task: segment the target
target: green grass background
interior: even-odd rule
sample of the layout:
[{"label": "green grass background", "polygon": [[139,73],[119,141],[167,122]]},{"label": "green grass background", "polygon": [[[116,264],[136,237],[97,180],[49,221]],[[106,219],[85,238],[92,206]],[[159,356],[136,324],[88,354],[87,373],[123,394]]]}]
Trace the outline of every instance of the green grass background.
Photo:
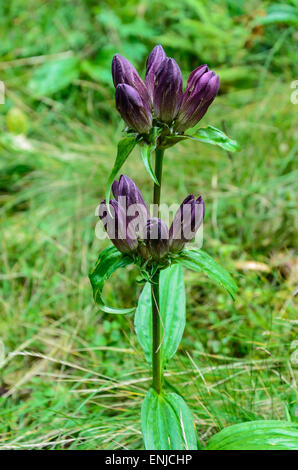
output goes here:
[{"label": "green grass background", "polygon": [[[243,151],[230,155],[212,146],[189,142],[178,145],[167,151],[164,168],[163,202],[180,202],[189,193],[202,194],[205,201],[204,248],[231,272],[240,286],[235,304],[203,275],[185,272],[187,295],[187,323],[180,349],[167,368],[166,377],[183,395],[194,415],[197,432],[202,443],[220,429],[230,424],[257,419],[280,419],[297,420],[297,319],[294,302],[298,260],[295,256],[297,175],[295,160],[297,153],[297,106],[291,102],[291,82],[297,78],[297,2],[285,2],[226,0],[193,0],[69,1],[14,0],[0,3],[0,79],[6,84],[5,104],[0,106],[0,219],[1,223],[0,318],[0,346],[4,344],[4,358],[0,365],[0,449],[141,449],[140,407],[150,383],[150,372],[134,333],[132,316],[111,316],[101,313],[93,303],[88,274],[102,248],[110,244],[95,237],[95,208],[104,195],[106,180],[112,166],[123,125],[115,110],[110,70],[112,55],[117,52],[128,57],[143,75],[147,53],[159,42],[180,65],[185,79],[192,69],[205,62],[221,76],[221,91],[200,125],[215,125],[239,141]],[[105,288],[105,297],[110,304],[128,306],[135,304],[141,287],[135,283],[136,270],[117,272]],[[136,149],[124,167],[124,172],[135,179],[150,202],[152,185]]]}]

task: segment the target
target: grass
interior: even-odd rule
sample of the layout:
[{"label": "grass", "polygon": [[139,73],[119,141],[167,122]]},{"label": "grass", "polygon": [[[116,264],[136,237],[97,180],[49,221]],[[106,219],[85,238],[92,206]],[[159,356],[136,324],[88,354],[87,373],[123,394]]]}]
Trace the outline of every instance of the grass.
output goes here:
[{"label": "grass", "polygon": [[[206,442],[213,433],[230,424],[255,419],[297,419],[295,344],[297,321],[294,301],[297,263],[294,253],[297,230],[295,196],[297,192],[295,107],[290,100],[290,82],[295,79],[295,32],[291,25],[268,25],[258,32],[244,26],[251,12],[239,12],[240,21],[234,21],[230,2],[214,2],[213,14],[204,22],[204,2],[187,2],[175,10],[175,2],[161,2],[162,14],[160,21],[154,13],[146,37],[143,28],[145,1],[114,8],[107,1],[105,13],[91,2],[78,2],[70,16],[70,2],[58,7],[55,23],[51,23],[52,7],[40,1],[33,17],[28,9],[18,9],[19,2],[15,0],[1,13],[9,32],[2,47],[3,61],[0,65],[6,88],[6,104],[0,106],[0,217],[1,221],[0,328],[5,354],[0,373],[0,449],[141,449],[140,406],[150,384],[150,373],[133,331],[133,316],[113,317],[99,312],[93,303],[88,273],[101,249],[109,243],[95,238],[95,208],[104,195],[105,185],[113,160],[122,125],[114,109],[112,89],[105,74],[114,48],[135,49],[134,63],[142,65],[146,54],[155,42],[162,42],[187,71],[206,60],[223,71],[222,91],[201,124],[226,128],[228,134],[239,141],[243,151],[232,156],[211,146],[186,142],[167,151],[164,170],[163,202],[181,202],[188,192],[201,193],[206,201],[206,216],[204,226],[204,248],[232,272],[240,286],[235,304],[203,276],[190,272],[185,273],[187,292],[187,324],[179,351],[167,368],[166,379],[183,394],[193,413],[200,441]],[[32,82],[44,87],[44,76],[39,80],[40,67],[51,64],[50,55],[71,50],[72,55],[97,67],[98,80],[81,70],[69,84],[56,92],[37,97]],[[141,287],[135,284],[136,270],[116,273],[104,291],[109,304],[128,306],[135,304]],[[149,201],[151,196],[151,181],[144,171],[139,153],[135,150],[125,166],[124,172],[135,179]],[[196,55],[186,46],[195,36],[196,28],[205,29],[202,45],[207,51]],[[141,24],[135,36],[125,28],[132,17]],[[220,42],[216,26],[223,17],[224,42]],[[184,25],[180,49],[177,45],[179,18]],[[105,50],[100,32],[109,33],[109,50]],[[205,38],[213,36],[214,40],[209,49]],[[266,2],[257,2],[261,11],[267,8]],[[97,54],[87,55],[92,44]],[[119,45],[117,18],[121,20]],[[44,35],[43,43],[36,41],[40,34]],[[253,45],[246,44],[250,33]],[[82,20],[76,29],[78,14]]]}]

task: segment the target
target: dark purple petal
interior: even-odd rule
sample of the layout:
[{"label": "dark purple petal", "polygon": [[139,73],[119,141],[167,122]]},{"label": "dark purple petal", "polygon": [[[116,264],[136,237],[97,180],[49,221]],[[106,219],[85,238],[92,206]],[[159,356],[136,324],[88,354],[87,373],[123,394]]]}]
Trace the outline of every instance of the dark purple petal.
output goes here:
[{"label": "dark purple petal", "polygon": [[134,88],[129,85],[125,84],[119,84],[116,89],[115,97],[116,101],[116,105],[117,109],[128,126],[140,133],[148,133],[151,128],[152,124],[152,117],[151,112],[149,108],[144,102],[139,94]]},{"label": "dark purple petal", "polygon": [[139,94],[145,103],[150,106],[151,104],[148,92],[146,87],[143,81],[140,77],[138,73],[131,63],[125,58],[118,54],[113,57],[112,66],[112,70],[113,82],[116,89],[119,84],[126,84],[132,86]]},{"label": "dark purple petal", "polygon": [[127,224],[129,224],[131,230],[135,233],[141,233],[146,222],[149,217],[149,211],[147,206],[139,189],[135,183],[132,179],[125,175],[120,175],[119,182],[115,180],[112,186],[113,192],[117,200],[126,211],[127,219]]},{"label": "dark purple petal", "polygon": [[149,55],[146,64],[146,72],[145,83],[147,87],[148,92],[150,96],[151,100],[153,100],[153,95],[156,75],[162,63],[166,57],[166,55],[161,45],[156,45],[153,49]]},{"label": "dark purple petal", "polygon": [[219,89],[219,78],[213,71],[209,71],[208,65],[202,65],[196,69],[190,74],[179,112],[175,124],[175,129],[179,132],[183,132],[188,128],[192,127],[198,123],[200,119],[204,116],[213,100],[215,99]]},{"label": "dark purple petal", "polygon": [[199,80],[201,76],[207,72],[209,72],[209,68],[208,68],[207,64],[205,64],[198,67],[191,72],[189,76],[187,84],[187,88],[191,89],[192,87],[196,85],[197,81]]},{"label": "dark purple petal", "polygon": [[118,190],[118,196],[126,196],[127,200],[127,207],[128,207],[132,204],[140,204],[144,206],[149,216],[149,211],[146,204],[144,200],[141,192],[136,184],[132,179],[125,175],[121,175],[119,179]]},{"label": "dark purple petal", "polygon": [[107,209],[106,201],[102,201],[99,208],[99,217],[102,221],[110,239],[118,250],[124,253],[130,253],[138,248],[138,242],[136,236],[132,231],[127,229],[127,225],[126,216],[125,210],[118,204],[118,202],[112,199],[110,202],[110,214]]},{"label": "dark purple petal", "polygon": [[118,190],[119,182],[116,180],[115,179],[112,185],[112,191],[114,196],[117,201],[118,198]]},{"label": "dark purple petal", "polygon": [[182,85],[183,87],[181,71],[175,60],[171,58],[166,58],[161,64],[157,73],[155,82],[153,103],[155,115],[161,120],[168,123],[172,122],[179,110],[183,94]]},{"label": "dark purple petal", "polygon": [[203,200],[202,196],[200,196],[196,199],[196,203],[201,205],[202,206],[202,210],[203,220],[205,216],[205,204]]},{"label": "dark purple petal", "polygon": [[180,251],[184,246],[185,243],[191,241],[195,236],[203,220],[205,213],[205,206],[202,197],[200,196],[195,200],[194,195],[188,195],[180,206],[175,215],[169,232],[170,244],[170,251],[175,252]]},{"label": "dark purple petal", "polygon": [[162,258],[168,254],[169,250],[169,233],[167,225],[159,218],[155,217],[156,218],[149,219],[144,229],[144,237],[146,245],[153,259],[158,260]]}]

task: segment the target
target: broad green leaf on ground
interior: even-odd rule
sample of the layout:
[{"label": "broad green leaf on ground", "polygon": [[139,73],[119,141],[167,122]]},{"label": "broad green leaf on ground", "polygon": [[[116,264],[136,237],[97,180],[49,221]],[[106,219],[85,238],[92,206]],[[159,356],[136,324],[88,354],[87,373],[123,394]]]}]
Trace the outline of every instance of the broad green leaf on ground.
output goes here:
[{"label": "broad green leaf on ground", "polygon": [[266,25],[280,23],[298,26],[298,8],[294,6],[289,5],[279,3],[281,4],[277,4],[269,6],[266,16],[259,16],[255,21],[256,24],[261,24]]},{"label": "broad green leaf on ground", "polygon": [[48,96],[69,86],[74,80],[79,78],[79,62],[77,58],[73,57],[68,57],[49,61],[36,68],[28,85],[31,92],[36,96]]},{"label": "broad green leaf on ground", "polygon": [[233,299],[235,298],[235,294],[237,290],[237,286],[230,274],[212,258],[212,257],[202,250],[196,250],[192,249],[190,250],[183,250],[181,253],[177,262],[181,264],[185,267],[192,270],[199,272],[204,272],[209,278],[213,280],[220,285],[230,294]]},{"label": "broad green leaf on ground", "polygon": [[[109,41],[107,41],[105,45],[103,44],[92,57],[87,58],[81,61],[81,70],[89,76],[93,81],[97,82],[101,87],[106,85],[113,86],[112,74],[110,69],[111,67],[111,58],[120,50],[117,46]],[[107,94],[110,90],[106,87]]]},{"label": "broad green leaf on ground", "polygon": [[92,286],[93,292],[93,296],[95,301],[99,306],[101,310],[107,313],[118,314],[126,314],[135,311],[135,308],[114,308],[106,306],[103,301],[101,296],[105,281],[119,268],[127,266],[133,262],[132,258],[119,252],[115,247],[109,247],[102,251],[95,266],[91,272],[90,271],[89,278]]},{"label": "broad green leaf on ground", "polygon": [[106,201],[108,206],[110,198],[111,187],[114,180],[117,174],[132,151],[136,144],[137,140],[135,136],[126,136],[118,142],[118,147],[116,159],[112,170],[108,179],[107,187],[106,192]]},{"label": "broad green leaf on ground", "polygon": [[298,450],[298,423],[274,420],[260,420],[258,421],[252,421],[229,426],[214,435],[209,441],[206,448],[208,450]]},{"label": "broad green leaf on ground", "polygon": [[[161,271],[160,276],[160,308],[162,321],[161,332],[162,339],[161,356],[163,366],[174,355],[181,341],[185,325],[185,317],[186,305],[184,281],[182,268],[178,264]],[[140,343],[145,353],[146,360],[151,364],[152,358],[152,310],[151,287],[149,281],[144,287],[139,299],[135,317],[135,329]]]},{"label": "broad green leaf on ground", "polygon": [[151,160],[151,156],[152,146],[147,144],[143,144],[142,146],[141,144],[141,154],[144,165],[148,173],[152,179],[154,183],[158,185],[159,187],[159,183],[154,172],[152,168]]},{"label": "broad green leaf on ground", "polygon": [[95,63],[91,60],[84,60],[81,64],[81,70],[89,76],[93,80],[100,83],[103,87],[107,84],[111,86],[113,85],[112,78],[110,70],[110,67],[102,66]]},{"label": "broad green leaf on ground", "polygon": [[142,430],[146,450],[197,450],[197,439],[192,416],[190,411],[183,399],[175,393],[167,393],[163,392],[158,395],[154,389],[150,389],[146,396],[142,406],[141,418]]},{"label": "broad green leaf on ground", "polygon": [[218,146],[230,152],[240,151],[240,147],[238,143],[234,140],[229,138],[225,133],[218,129],[212,126],[209,126],[205,128],[200,128],[195,131],[190,137],[192,139]]}]

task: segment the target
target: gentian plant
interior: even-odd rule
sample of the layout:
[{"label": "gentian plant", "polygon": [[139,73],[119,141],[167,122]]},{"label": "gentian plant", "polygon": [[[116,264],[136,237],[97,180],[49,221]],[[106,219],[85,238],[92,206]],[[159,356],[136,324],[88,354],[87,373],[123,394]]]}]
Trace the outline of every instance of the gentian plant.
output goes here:
[{"label": "gentian plant", "polygon": [[[217,95],[220,84],[219,77],[204,64],[197,68],[190,74],[184,93],[181,71],[174,59],[167,57],[162,47],[158,44],[147,58],[145,82],[141,79],[135,68],[124,58],[117,54],[113,57],[112,72],[115,89],[116,106],[126,125],[123,138],[119,141],[117,156],[108,181],[105,198],[99,206],[99,216],[114,246],[108,247],[100,253],[97,263],[90,275],[95,300],[102,311],[113,314],[127,314],[135,312],[135,330],[146,357],[152,368],[152,384],[142,406],[141,418],[143,435],[146,449],[197,449],[199,445],[191,413],[181,395],[175,392],[163,379],[163,372],[167,363],[175,353],[181,340],[185,324],[185,293],[182,267],[204,273],[234,297],[237,288],[230,274],[205,252],[191,243],[203,222],[205,211],[202,195],[188,195],[177,210],[170,227],[161,219],[160,204],[164,155],[166,149],[186,139],[196,140],[219,146],[228,151],[238,151],[238,145],[221,131],[211,126],[188,131],[200,121]],[[105,281],[119,268],[136,264],[140,270],[139,280],[145,284],[136,307],[122,309],[105,305],[102,294]],[[135,182],[126,175],[121,175],[119,180],[115,179],[122,166],[136,145],[140,147],[142,160],[146,169],[153,181],[153,211],[150,215],[149,208]],[[152,167],[151,158],[155,152],[155,171]]]}]

